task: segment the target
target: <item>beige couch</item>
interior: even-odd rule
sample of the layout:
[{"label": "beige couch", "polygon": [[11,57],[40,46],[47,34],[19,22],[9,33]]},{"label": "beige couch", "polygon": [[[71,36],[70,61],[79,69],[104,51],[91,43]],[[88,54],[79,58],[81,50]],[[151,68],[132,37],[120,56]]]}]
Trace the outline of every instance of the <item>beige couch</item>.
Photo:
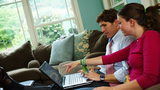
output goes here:
[{"label": "beige couch", "polygon": [[[52,81],[42,73],[38,69],[41,64],[45,61],[49,62],[51,51],[52,45],[46,45],[39,43],[36,49],[32,50],[31,44],[30,41],[28,41],[15,50],[11,52],[6,52],[0,53],[0,66],[4,67],[4,68],[10,76],[14,79],[19,82],[27,80],[34,80],[38,83],[46,84],[50,84],[55,83]],[[85,57],[85,58],[96,57],[94,56],[104,55],[105,50],[108,40],[105,34],[103,34],[103,32],[96,30],[91,30],[89,36],[89,44],[90,54]],[[63,75],[77,72],[80,68],[81,70],[81,66],[76,68],[69,73],[65,73],[65,68],[62,68],[62,64],[63,66],[66,62],[67,63],[74,61],[75,60],[70,61],[67,61],[63,62],[58,65],[51,66],[54,68],[63,76]]]}]

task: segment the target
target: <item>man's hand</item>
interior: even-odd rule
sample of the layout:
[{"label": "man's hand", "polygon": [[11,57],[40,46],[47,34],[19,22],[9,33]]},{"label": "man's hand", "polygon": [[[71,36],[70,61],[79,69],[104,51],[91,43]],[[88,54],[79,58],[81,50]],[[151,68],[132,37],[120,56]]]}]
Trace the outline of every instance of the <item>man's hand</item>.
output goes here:
[{"label": "man's hand", "polygon": [[80,75],[84,75],[84,73],[83,69],[82,69],[77,72],[82,74]]},{"label": "man's hand", "polygon": [[[92,68],[93,70],[100,69],[100,67],[99,67],[89,67],[89,72]],[[84,73],[83,69],[82,69],[77,72],[80,73],[83,75],[84,75]]]},{"label": "man's hand", "polygon": [[93,70],[95,69],[92,69],[88,72],[90,73],[85,74],[85,78],[86,77],[92,80],[96,81],[100,81],[100,74],[98,74]]}]

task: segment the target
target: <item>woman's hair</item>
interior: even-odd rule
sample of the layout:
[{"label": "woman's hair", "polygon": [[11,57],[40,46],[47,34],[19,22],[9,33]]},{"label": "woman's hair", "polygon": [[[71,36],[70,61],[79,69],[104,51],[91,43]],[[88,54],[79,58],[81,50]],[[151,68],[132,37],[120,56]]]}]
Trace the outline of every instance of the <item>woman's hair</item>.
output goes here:
[{"label": "woman's hair", "polygon": [[131,3],[126,5],[118,12],[118,16],[119,15],[125,19],[127,21],[129,21],[130,18],[135,19],[139,25],[143,26],[145,29],[155,30],[159,32],[160,32],[160,17],[158,8],[159,9],[160,9],[160,5],[159,7],[160,4],[155,5],[156,6],[151,6],[146,9],[145,9],[143,5],[136,3]]},{"label": "woman's hair", "polygon": [[113,23],[116,18],[117,20],[117,13],[118,11],[112,8],[111,8],[107,10],[103,10],[98,16],[96,20],[97,24],[98,23],[101,21],[103,21]]}]

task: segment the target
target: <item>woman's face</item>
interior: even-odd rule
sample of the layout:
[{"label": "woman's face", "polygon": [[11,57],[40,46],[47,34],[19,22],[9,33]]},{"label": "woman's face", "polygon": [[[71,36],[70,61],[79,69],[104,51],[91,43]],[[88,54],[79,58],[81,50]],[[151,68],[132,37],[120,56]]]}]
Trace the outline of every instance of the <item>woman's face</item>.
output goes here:
[{"label": "woman's face", "polygon": [[130,21],[131,20],[127,21],[123,18],[121,16],[117,15],[118,24],[118,28],[120,28],[124,35],[124,36],[131,35],[131,26]]}]

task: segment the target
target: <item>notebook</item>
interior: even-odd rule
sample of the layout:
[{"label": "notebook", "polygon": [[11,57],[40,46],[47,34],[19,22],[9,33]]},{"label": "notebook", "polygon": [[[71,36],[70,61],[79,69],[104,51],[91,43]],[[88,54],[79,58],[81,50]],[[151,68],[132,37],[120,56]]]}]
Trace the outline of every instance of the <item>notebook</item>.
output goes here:
[{"label": "notebook", "polygon": [[45,61],[43,63],[39,68],[40,71],[42,72],[46,75],[58,85],[64,89],[72,88],[85,85],[90,84],[93,82],[93,81],[87,78],[82,75],[80,74],[82,73],[76,73],[68,75],[66,75],[62,77],[61,74],[60,74],[51,66]]}]

